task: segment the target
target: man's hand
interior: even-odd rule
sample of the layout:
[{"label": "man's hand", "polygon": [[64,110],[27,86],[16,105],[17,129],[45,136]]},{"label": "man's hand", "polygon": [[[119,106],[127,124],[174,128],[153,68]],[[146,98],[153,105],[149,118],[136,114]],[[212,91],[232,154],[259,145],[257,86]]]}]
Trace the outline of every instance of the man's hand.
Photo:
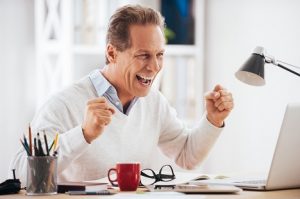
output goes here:
[{"label": "man's hand", "polygon": [[105,126],[109,124],[111,122],[111,118],[115,111],[109,104],[104,97],[100,97],[89,101],[88,102],[86,106],[86,111],[84,119],[82,126],[83,133],[85,138],[88,143],[90,143],[100,135],[103,131]]},{"label": "man's hand", "polygon": [[224,123],[225,118],[229,115],[230,111],[233,109],[234,105],[233,101],[232,94],[225,89],[220,85],[217,85],[212,92],[207,93],[205,96],[206,101],[207,119],[214,125],[218,127],[222,127]]}]

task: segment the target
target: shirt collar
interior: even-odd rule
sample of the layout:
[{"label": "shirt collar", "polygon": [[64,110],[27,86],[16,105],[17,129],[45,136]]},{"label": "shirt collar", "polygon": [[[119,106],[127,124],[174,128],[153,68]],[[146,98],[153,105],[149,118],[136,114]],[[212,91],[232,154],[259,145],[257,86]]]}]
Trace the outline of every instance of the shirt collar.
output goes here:
[{"label": "shirt collar", "polygon": [[[100,70],[101,69],[96,69],[89,74],[89,77],[93,85],[96,90],[98,96],[103,96],[106,98],[123,113],[124,113],[123,107],[119,98],[118,97],[117,92],[114,86],[110,84],[110,83],[103,75]],[[130,103],[130,104],[125,114],[128,115],[130,110],[132,109],[133,105],[137,102],[138,98],[139,97],[135,97]]]},{"label": "shirt collar", "polygon": [[110,87],[113,87],[113,89],[115,89],[108,81],[102,74],[100,71],[100,69],[97,69],[93,71],[89,74],[89,77],[91,81],[95,88],[98,95],[99,96],[103,96],[104,93],[108,91]]}]

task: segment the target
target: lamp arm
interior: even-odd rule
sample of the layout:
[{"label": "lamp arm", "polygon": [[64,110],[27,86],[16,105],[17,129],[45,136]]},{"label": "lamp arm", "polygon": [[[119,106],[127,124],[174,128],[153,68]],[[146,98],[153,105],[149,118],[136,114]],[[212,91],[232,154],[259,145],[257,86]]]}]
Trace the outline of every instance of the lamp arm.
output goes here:
[{"label": "lamp arm", "polygon": [[283,64],[295,67],[296,68],[300,68],[300,67],[291,65],[287,63],[277,60],[272,56],[265,54],[264,55],[266,64],[267,63],[272,63],[272,64],[277,66],[294,74],[298,76],[300,76],[300,73],[298,73],[290,69],[283,65]]},{"label": "lamp arm", "polygon": [[277,62],[276,65],[274,62],[273,64],[277,66],[290,72],[298,76],[300,76],[300,73],[298,73],[292,70]]}]

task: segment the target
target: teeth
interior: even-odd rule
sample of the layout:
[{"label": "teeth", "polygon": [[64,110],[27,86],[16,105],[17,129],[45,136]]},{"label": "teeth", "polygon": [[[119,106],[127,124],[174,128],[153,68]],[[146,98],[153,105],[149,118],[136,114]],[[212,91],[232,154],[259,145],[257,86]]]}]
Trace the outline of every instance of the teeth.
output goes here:
[{"label": "teeth", "polygon": [[152,80],[154,78],[152,77],[148,77],[141,75],[137,75],[140,77],[146,80]]}]

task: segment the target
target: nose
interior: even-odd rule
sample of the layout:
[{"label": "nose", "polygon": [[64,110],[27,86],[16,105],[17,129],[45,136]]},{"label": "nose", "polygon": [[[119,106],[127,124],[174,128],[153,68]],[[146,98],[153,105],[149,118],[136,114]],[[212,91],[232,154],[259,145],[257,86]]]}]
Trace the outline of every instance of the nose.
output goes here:
[{"label": "nose", "polygon": [[161,69],[161,64],[162,64],[155,56],[154,59],[153,57],[149,63],[148,62],[147,69],[149,70],[157,72],[158,71]]}]

